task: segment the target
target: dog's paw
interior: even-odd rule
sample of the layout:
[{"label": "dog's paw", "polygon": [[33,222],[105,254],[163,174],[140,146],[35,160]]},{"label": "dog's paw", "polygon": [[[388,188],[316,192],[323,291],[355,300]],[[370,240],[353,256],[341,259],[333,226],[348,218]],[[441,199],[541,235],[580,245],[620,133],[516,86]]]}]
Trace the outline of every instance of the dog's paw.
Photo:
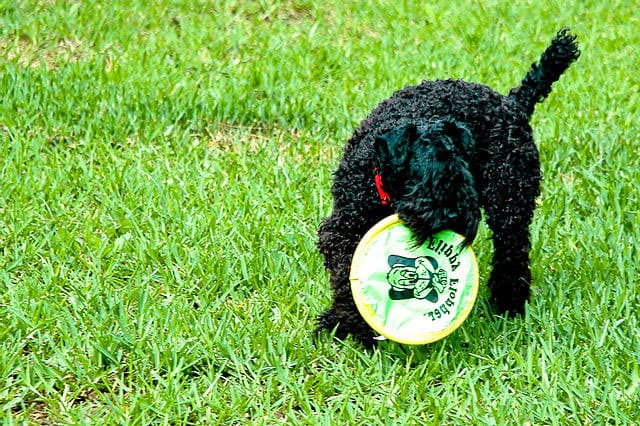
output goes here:
[{"label": "dog's paw", "polygon": [[323,331],[333,331],[338,325],[338,321],[335,315],[334,309],[330,308],[321,314],[317,318],[317,326],[315,330],[314,329],[314,334],[317,334]]},{"label": "dog's paw", "polygon": [[511,300],[507,301],[495,297],[491,297],[490,304],[494,312],[499,315],[503,315],[512,318],[518,316],[523,315],[525,311],[525,307],[527,299],[520,301],[515,301]]},{"label": "dog's paw", "polygon": [[524,314],[525,310],[525,305],[529,299],[531,275],[528,268],[524,268],[517,272],[512,268],[504,268],[501,273],[495,269],[488,283],[491,293],[491,297],[490,301],[493,309],[497,314],[503,315],[504,314],[511,317]]},{"label": "dog's paw", "polygon": [[340,341],[346,340],[349,336],[364,347],[368,349],[374,348],[377,344],[379,340],[375,336],[372,330],[365,324],[363,320],[355,321],[350,317],[339,320],[336,315],[335,309],[332,307],[318,316],[317,321],[317,326],[313,333],[315,339],[320,333],[325,332],[332,333],[335,340]]}]

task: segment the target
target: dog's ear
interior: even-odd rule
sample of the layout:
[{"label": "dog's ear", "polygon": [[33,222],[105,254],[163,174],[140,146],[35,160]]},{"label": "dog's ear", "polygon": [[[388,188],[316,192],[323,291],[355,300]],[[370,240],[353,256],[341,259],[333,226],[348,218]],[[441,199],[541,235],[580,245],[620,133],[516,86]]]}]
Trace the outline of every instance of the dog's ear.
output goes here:
[{"label": "dog's ear", "polygon": [[443,134],[451,138],[451,140],[456,148],[464,157],[468,156],[474,151],[475,141],[471,133],[466,126],[452,119],[443,119],[442,124]]},{"label": "dog's ear", "polygon": [[390,165],[395,168],[398,168],[405,164],[408,157],[409,147],[418,137],[418,131],[415,124],[411,124],[398,127],[384,133],[376,137],[374,144],[374,149],[381,166]]}]

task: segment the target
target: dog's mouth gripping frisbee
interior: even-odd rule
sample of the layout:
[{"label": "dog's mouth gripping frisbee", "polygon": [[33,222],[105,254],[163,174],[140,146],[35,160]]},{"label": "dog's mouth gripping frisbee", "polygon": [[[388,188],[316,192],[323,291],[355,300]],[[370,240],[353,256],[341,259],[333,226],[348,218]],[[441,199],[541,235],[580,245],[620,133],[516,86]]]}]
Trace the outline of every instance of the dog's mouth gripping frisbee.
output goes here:
[{"label": "dog's mouth gripping frisbee", "polygon": [[352,260],[350,276],[352,294],[357,307],[364,320],[377,332],[386,338],[401,343],[418,345],[430,343],[443,338],[460,326],[472,309],[478,290],[478,268],[475,256],[471,248],[463,243],[464,237],[450,230],[440,231],[421,246],[417,245],[410,229],[404,225],[396,213],[380,221],[366,233],[357,247]]}]

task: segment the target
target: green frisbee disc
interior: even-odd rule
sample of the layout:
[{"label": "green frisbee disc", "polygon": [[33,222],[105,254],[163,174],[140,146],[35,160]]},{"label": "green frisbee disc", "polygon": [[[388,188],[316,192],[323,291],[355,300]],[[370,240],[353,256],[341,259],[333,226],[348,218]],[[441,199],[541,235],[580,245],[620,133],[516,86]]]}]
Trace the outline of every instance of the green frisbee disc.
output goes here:
[{"label": "green frisbee disc", "polygon": [[350,275],[351,289],[355,303],[364,320],[376,331],[386,338],[401,343],[417,345],[431,343],[448,335],[461,325],[471,311],[477,295],[479,276],[476,258],[470,246],[463,244],[464,237],[450,230],[445,230],[436,234],[422,245],[417,244],[410,229],[395,214],[380,221],[366,233],[357,247],[352,260]]}]

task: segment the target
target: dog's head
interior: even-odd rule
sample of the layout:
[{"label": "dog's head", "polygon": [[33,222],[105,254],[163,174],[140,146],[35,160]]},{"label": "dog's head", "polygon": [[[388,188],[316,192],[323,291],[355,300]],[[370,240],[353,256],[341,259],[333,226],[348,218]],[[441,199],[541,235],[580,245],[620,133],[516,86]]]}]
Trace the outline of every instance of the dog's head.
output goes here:
[{"label": "dog's head", "polygon": [[466,243],[471,243],[475,238],[480,217],[478,198],[473,177],[469,167],[469,158],[473,153],[474,143],[472,135],[464,126],[452,120],[437,120],[425,125],[410,124],[393,129],[377,137],[374,145],[380,171],[384,181],[384,188],[390,195],[394,208],[405,223],[422,243],[435,233],[445,229],[451,229],[464,236]]}]

